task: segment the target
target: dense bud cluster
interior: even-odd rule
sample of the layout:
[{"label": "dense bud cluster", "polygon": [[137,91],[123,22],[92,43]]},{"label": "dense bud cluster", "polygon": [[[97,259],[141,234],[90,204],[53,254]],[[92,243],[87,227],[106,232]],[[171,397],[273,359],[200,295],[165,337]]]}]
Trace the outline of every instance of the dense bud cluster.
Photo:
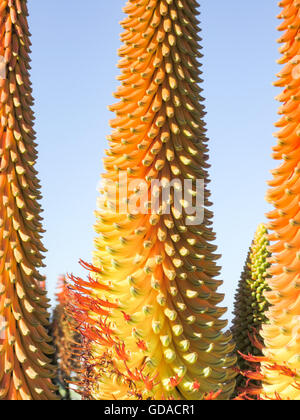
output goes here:
[{"label": "dense bud cluster", "polygon": [[[113,342],[102,344],[95,342],[91,350],[92,375],[97,377],[91,393],[94,399],[117,399],[128,398],[128,388],[119,386],[118,380],[129,372],[136,372],[151,381],[150,398],[202,399],[211,392],[219,392],[218,399],[229,399],[235,386],[234,373],[235,356],[230,356],[234,347],[230,337],[221,333],[228,323],[222,318],[226,310],[218,306],[224,297],[217,290],[222,282],[216,279],[221,268],[215,262],[221,257],[216,254],[215,237],[212,226],[208,186],[208,151],[204,117],[204,110],[198,59],[200,55],[197,0],[130,0],[125,8],[128,17],[121,23],[125,31],[122,35],[123,45],[120,50],[121,85],[115,95],[120,101],[111,107],[117,117],[110,123],[114,130],[110,137],[110,148],[105,159],[104,190],[107,198],[101,201],[96,227],[97,237],[93,265],[101,270],[90,275],[96,283],[107,286],[107,290],[91,290],[89,305],[96,308],[98,299],[103,309],[109,302],[117,306],[106,309]],[[147,187],[144,205],[149,206],[151,180],[158,180],[169,186],[174,179],[204,180],[204,223],[193,225],[184,205],[183,213],[177,211],[173,189],[162,200],[158,212],[134,213],[118,211],[125,205],[119,198],[121,186],[119,182],[120,173],[126,171],[128,183],[137,182],[134,189],[127,188],[128,202],[139,203],[141,179]],[[97,359],[109,352],[116,374],[98,375]],[[107,192],[112,180],[118,188],[115,202]],[[89,323],[97,319],[97,312],[89,311]],[[169,205],[172,211],[164,212]],[[84,307],[88,302],[80,300]],[[96,323],[93,328],[100,330]]]},{"label": "dense bud cluster", "polygon": [[71,400],[71,384],[78,382],[78,374],[81,369],[81,337],[78,326],[68,308],[69,298],[67,281],[65,276],[61,276],[59,280],[57,298],[57,306],[54,308],[50,331],[53,338],[54,344],[56,350],[55,355],[55,361],[58,366],[57,377],[57,381],[61,391],[62,396],[64,400]]},{"label": "dense bud cluster", "polygon": [[27,20],[27,0],[0,0],[0,55],[4,58],[6,75],[2,74],[0,81],[0,331],[0,400],[56,400],[56,388],[51,381],[55,374],[55,370],[51,363],[51,356],[54,351],[50,344],[51,340],[46,332],[49,324],[48,301],[42,283],[44,279],[38,271],[43,265],[43,254],[45,250],[41,242],[42,226],[41,210],[39,202],[41,196],[39,183],[35,166],[37,155],[33,125],[34,117],[32,109],[33,102],[31,84],[29,79],[30,59],[30,36]]},{"label": "dense bud cluster", "polygon": [[[269,228],[272,232],[269,238],[273,243],[269,250],[272,254],[272,265],[269,271],[271,277],[268,282],[271,291],[266,295],[271,306],[267,314],[269,324],[264,326],[262,334],[266,347],[264,352],[268,362],[262,366],[262,372],[265,378],[263,388],[264,395],[268,398],[273,398],[276,394],[282,399],[300,400],[300,393],[298,379],[300,375],[300,325],[299,321],[300,309],[300,282],[299,278],[300,262],[299,258],[300,244],[300,215],[299,211],[300,177],[300,139],[299,122],[300,110],[299,103],[300,81],[300,45],[299,41],[300,29],[299,25],[300,7],[299,0],[282,0],[279,5],[283,8],[278,18],[283,20],[278,29],[284,32],[278,42],[283,44],[280,49],[282,56],[278,62],[285,65],[278,75],[278,80],[275,85],[283,88],[283,92],[277,98],[282,104],[279,109],[280,119],[276,125],[281,130],[276,133],[278,142],[274,149],[274,159],[281,161],[280,166],[272,171],[273,179],[270,183],[267,199],[275,208],[268,216],[270,220]],[[284,366],[284,369],[269,369],[270,364]],[[288,374],[292,371],[293,375]]]},{"label": "dense bud cluster", "polygon": [[[270,266],[269,259],[270,255],[268,249],[269,243],[267,235],[267,228],[261,224],[258,228],[248,254],[246,262],[235,298],[234,317],[232,330],[233,338],[236,344],[236,351],[243,354],[262,355],[261,349],[255,345],[255,336],[258,335],[264,322],[268,322],[265,315],[268,305],[264,293],[268,290],[267,277],[267,270]],[[241,370],[249,369],[249,364],[240,354],[238,357],[238,365]],[[238,375],[237,382],[237,391],[245,385],[246,379]]]}]

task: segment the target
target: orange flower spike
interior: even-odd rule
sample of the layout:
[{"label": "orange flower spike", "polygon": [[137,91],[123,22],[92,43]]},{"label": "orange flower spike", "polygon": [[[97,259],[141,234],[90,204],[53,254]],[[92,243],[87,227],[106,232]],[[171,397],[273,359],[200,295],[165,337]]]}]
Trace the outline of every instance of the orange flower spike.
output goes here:
[{"label": "orange flower spike", "polygon": [[300,242],[300,212],[299,207],[300,191],[299,187],[300,181],[300,133],[299,129],[300,117],[300,108],[298,100],[300,93],[299,77],[300,73],[300,46],[299,42],[300,30],[299,23],[300,11],[298,1],[294,0],[289,0],[279,3],[284,10],[279,16],[283,21],[279,28],[283,33],[279,40],[283,45],[280,49],[282,56],[278,62],[284,65],[284,69],[278,73],[278,81],[274,84],[283,88],[283,93],[277,97],[282,103],[279,110],[280,120],[276,125],[280,131],[275,135],[278,139],[273,158],[281,160],[280,166],[272,172],[273,176],[267,196],[267,201],[274,206],[274,210],[268,214],[270,221],[268,228],[271,232],[269,238],[273,242],[269,249],[272,254],[270,273],[268,284],[271,290],[265,294],[271,306],[266,314],[269,323],[263,327],[261,334],[264,340],[265,348],[263,352],[267,360],[261,364],[261,371],[265,379],[263,384],[262,399],[300,400],[300,392],[295,385],[299,382],[300,374],[300,327],[299,323],[300,305],[300,266],[299,262]]},{"label": "orange flower spike", "polygon": [[[146,363],[144,379],[157,377],[157,386],[152,389],[153,394],[143,393],[143,384],[134,384],[144,397],[159,400],[162,395],[167,399],[203,399],[204,395],[222,389],[221,399],[229,399],[235,386],[233,366],[236,360],[233,354],[234,345],[231,336],[223,333],[227,323],[223,316],[227,309],[220,307],[224,296],[217,291],[220,285],[217,247],[213,244],[216,238],[212,226],[213,215],[209,198],[208,150],[201,83],[201,72],[197,58],[201,58],[201,52],[198,22],[198,2],[194,0],[129,0],[124,10],[128,16],[122,24],[125,32],[122,36],[123,45],[120,50],[120,86],[115,96],[119,101],[109,109],[117,114],[111,122],[112,132],[104,161],[105,170],[97,213],[95,249],[93,265],[82,263],[91,273],[91,280],[109,286],[109,290],[100,290],[91,284],[88,294],[96,299],[119,303],[119,308],[109,308],[108,316],[116,341],[124,343],[131,356],[127,366],[133,373]],[[91,371],[97,385],[91,387],[91,398],[98,400],[110,398],[125,399],[132,398],[132,389],[127,389],[125,362],[110,350],[110,357],[121,375],[111,375],[111,371],[96,367]],[[183,189],[187,190],[180,211],[176,195],[178,179],[184,188],[185,181],[194,180],[194,185]],[[195,207],[204,213],[198,218],[189,215],[188,205],[203,197],[204,202]],[[107,353],[107,349],[90,342],[91,358]],[[183,377],[177,387],[170,387],[170,377]],[[203,191],[195,191],[196,180],[204,180]],[[147,344],[147,356],[136,343],[144,340]],[[200,387],[195,391],[192,378],[198,378]],[[98,319],[98,313],[89,313],[90,318]],[[163,191],[169,185],[171,190]]]},{"label": "orange flower spike", "polygon": [[45,250],[40,239],[43,233],[40,202],[41,196],[39,182],[36,169],[37,153],[35,139],[32,91],[29,72],[30,66],[30,36],[27,19],[28,15],[27,0],[0,0],[0,54],[6,65],[1,67],[0,88],[0,221],[0,296],[0,354],[0,400],[57,400],[56,389],[51,380],[55,375],[55,369],[51,362],[51,357],[55,350],[50,345],[51,340],[46,333],[49,325],[48,301],[44,287],[44,278],[39,271],[43,264],[43,254]]}]

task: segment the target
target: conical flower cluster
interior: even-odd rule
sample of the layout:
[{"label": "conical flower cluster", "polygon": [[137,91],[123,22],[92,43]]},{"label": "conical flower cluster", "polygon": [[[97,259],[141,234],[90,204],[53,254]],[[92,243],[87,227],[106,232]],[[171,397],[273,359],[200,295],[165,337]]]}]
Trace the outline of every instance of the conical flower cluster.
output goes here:
[{"label": "conical flower cluster", "polygon": [[42,261],[44,249],[41,242],[42,225],[41,227],[40,188],[35,165],[37,156],[33,123],[34,118],[32,108],[33,102],[31,84],[29,78],[29,62],[30,44],[27,20],[27,0],[0,0],[1,31],[0,36],[1,75],[0,86],[0,400],[49,400],[56,399],[55,388],[50,379],[56,374],[48,357],[53,351],[45,328],[49,325],[48,304],[45,292],[38,282],[45,280],[38,271],[43,265]]},{"label": "conical flower cluster", "polygon": [[61,392],[64,400],[71,400],[70,383],[78,382],[78,372],[81,368],[80,361],[81,358],[80,349],[81,336],[77,330],[78,327],[74,319],[68,310],[68,284],[65,276],[61,276],[59,280],[57,298],[58,303],[53,312],[53,317],[51,325],[51,332],[56,350],[55,361],[58,366],[57,378],[60,389],[64,392]]},{"label": "conical flower cluster", "polygon": [[[248,254],[235,299],[234,316],[232,331],[233,337],[236,344],[236,351],[245,355],[249,354],[257,356],[262,356],[259,343],[256,339],[259,338],[259,333],[263,324],[267,322],[265,314],[268,308],[268,304],[264,294],[268,289],[267,276],[268,278],[267,270],[270,266],[269,259],[270,255],[268,250],[269,242],[265,225],[261,224],[258,228]],[[238,358],[238,366],[243,371],[249,370],[249,365],[239,353]],[[246,379],[241,376],[237,377],[237,390],[246,385]]]},{"label": "conical flower cluster", "polygon": [[262,373],[264,377],[263,394],[266,398],[276,398],[296,400],[300,400],[300,325],[299,321],[300,311],[300,221],[299,205],[300,185],[300,131],[299,127],[300,109],[299,105],[300,83],[300,45],[299,41],[300,31],[299,23],[300,15],[299,3],[295,0],[284,0],[279,3],[283,9],[279,16],[283,21],[278,29],[284,31],[279,41],[283,45],[280,49],[282,56],[278,63],[285,65],[278,75],[279,79],[275,84],[283,88],[283,92],[277,97],[282,104],[279,110],[281,117],[277,125],[280,129],[276,136],[278,140],[277,145],[274,149],[274,159],[281,161],[279,167],[273,171],[273,179],[270,183],[267,199],[276,208],[268,215],[271,220],[269,227],[273,232],[270,236],[270,240],[275,242],[269,249],[273,255],[271,268],[269,272],[272,277],[268,281],[271,291],[266,295],[271,306],[267,314],[270,323],[264,326],[262,334],[266,348],[264,352],[268,363],[262,365]]},{"label": "conical flower cluster", "polygon": [[[86,334],[89,338],[90,360],[89,378],[91,382],[90,393],[92,399],[125,399],[133,397],[148,398],[202,399],[210,393],[219,391],[218,399],[229,399],[235,386],[233,365],[236,363],[230,336],[222,333],[228,322],[222,319],[226,310],[218,306],[224,297],[216,291],[222,282],[216,279],[220,270],[216,263],[220,256],[216,254],[215,235],[211,227],[213,214],[209,209],[208,172],[208,151],[200,83],[199,59],[200,55],[197,0],[130,0],[125,8],[128,17],[121,23],[125,31],[122,35],[123,45],[120,50],[121,85],[114,96],[120,101],[109,108],[117,115],[111,124],[110,148],[105,159],[104,193],[97,216],[96,233],[96,246],[90,283],[84,286],[91,289],[88,297],[77,296],[81,320],[85,319]],[[190,194],[204,214],[201,220],[190,212],[187,198],[178,200],[177,194],[186,179],[194,182],[188,189]],[[195,188],[198,179],[204,180],[203,193]],[[83,282],[77,278],[78,291],[83,292]],[[153,212],[153,196],[160,202]],[[141,393],[137,392],[134,384],[141,384]],[[152,190],[154,180],[162,183]],[[178,206],[178,201],[182,204],[181,212]]]}]

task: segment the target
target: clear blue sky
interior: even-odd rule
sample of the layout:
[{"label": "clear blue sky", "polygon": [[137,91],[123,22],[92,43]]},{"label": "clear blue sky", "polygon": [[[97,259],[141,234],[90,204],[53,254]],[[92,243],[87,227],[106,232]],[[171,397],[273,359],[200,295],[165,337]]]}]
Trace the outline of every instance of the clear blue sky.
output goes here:
[{"label": "clear blue sky", "polygon": [[[79,257],[91,262],[94,235],[93,228],[97,194],[96,188],[102,168],[102,158],[107,144],[105,138],[110,132],[108,122],[112,115],[105,107],[115,101],[111,96],[117,85],[115,77],[118,73],[116,67],[122,9],[126,0],[63,0],[40,1],[29,0],[30,22],[32,37],[32,79],[35,99],[36,123],[39,147],[38,167],[42,184],[44,213],[46,233],[43,241],[48,251],[46,261],[49,293],[53,296],[58,274],[68,272],[83,274],[78,264]],[[217,241],[222,258],[225,304],[232,308],[233,297],[253,234],[258,224],[265,220],[264,215],[268,207],[264,200],[266,189],[266,180],[270,178],[269,170],[276,166],[270,157],[272,144],[276,143],[272,136],[278,105],[274,99],[278,90],[271,86],[280,67],[275,62],[279,55],[276,42],[278,35],[276,28],[279,9],[275,0],[253,0],[249,2],[237,0],[202,0],[202,16],[204,92],[208,114],[206,118],[210,140],[211,188],[213,195]]]}]

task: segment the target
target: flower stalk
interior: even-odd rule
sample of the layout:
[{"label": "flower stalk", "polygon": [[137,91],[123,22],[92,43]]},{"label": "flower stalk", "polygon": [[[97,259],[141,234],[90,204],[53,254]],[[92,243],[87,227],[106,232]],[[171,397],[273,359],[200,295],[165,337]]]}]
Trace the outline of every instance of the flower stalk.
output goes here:
[{"label": "flower stalk", "polygon": [[[235,386],[233,365],[236,361],[230,336],[222,333],[228,322],[222,318],[227,310],[219,306],[223,299],[217,288],[223,283],[217,279],[220,270],[212,222],[208,169],[208,152],[201,83],[199,34],[197,0],[130,0],[124,10],[128,17],[123,22],[122,46],[119,51],[120,86],[114,96],[120,101],[109,108],[116,116],[111,122],[113,131],[109,139],[110,147],[106,154],[103,193],[97,213],[95,250],[89,283],[75,278],[73,299],[75,311],[85,330],[90,358],[88,372],[89,394],[92,399],[126,399],[130,398],[157,399],[205,399],[209,394],[221,399],[229,399]],[[186,199],[177,200],[178,184],[183,185],[185,180],[193,180],[190,190],[191,202]],[[190,211],[192,201],[204,213],[200,222]],[[159,181],[156,192],[152,194],[152,181]],[[196,187],[198,180],[203,180],[203,191],[199,191]],[[153,212],[153,195],[160,202]],[[178,207],[178,201],[182,204],[181,212]]]},{"label": "flower stalk", "polygon": [[30,60],[30,38],[27,19],[28,13],[26,0],[0,0],[0,54],[2,58],[0,84],[0,400],[57,400],[56,389],[51,380],[55,377],[55,369],[50,362],[54,350],[46,330],[49,326],[48,301],[43,285],[44,277],[38,272],[43,265],[43,254],[45,250],[41,242],[42,227],[41,208],[39,202],[41,197],[39,181],[35,167],[37,157],[35,134],[33,127],[34,115],[32,109],[33,102],[31,83],[29,78]]}]

